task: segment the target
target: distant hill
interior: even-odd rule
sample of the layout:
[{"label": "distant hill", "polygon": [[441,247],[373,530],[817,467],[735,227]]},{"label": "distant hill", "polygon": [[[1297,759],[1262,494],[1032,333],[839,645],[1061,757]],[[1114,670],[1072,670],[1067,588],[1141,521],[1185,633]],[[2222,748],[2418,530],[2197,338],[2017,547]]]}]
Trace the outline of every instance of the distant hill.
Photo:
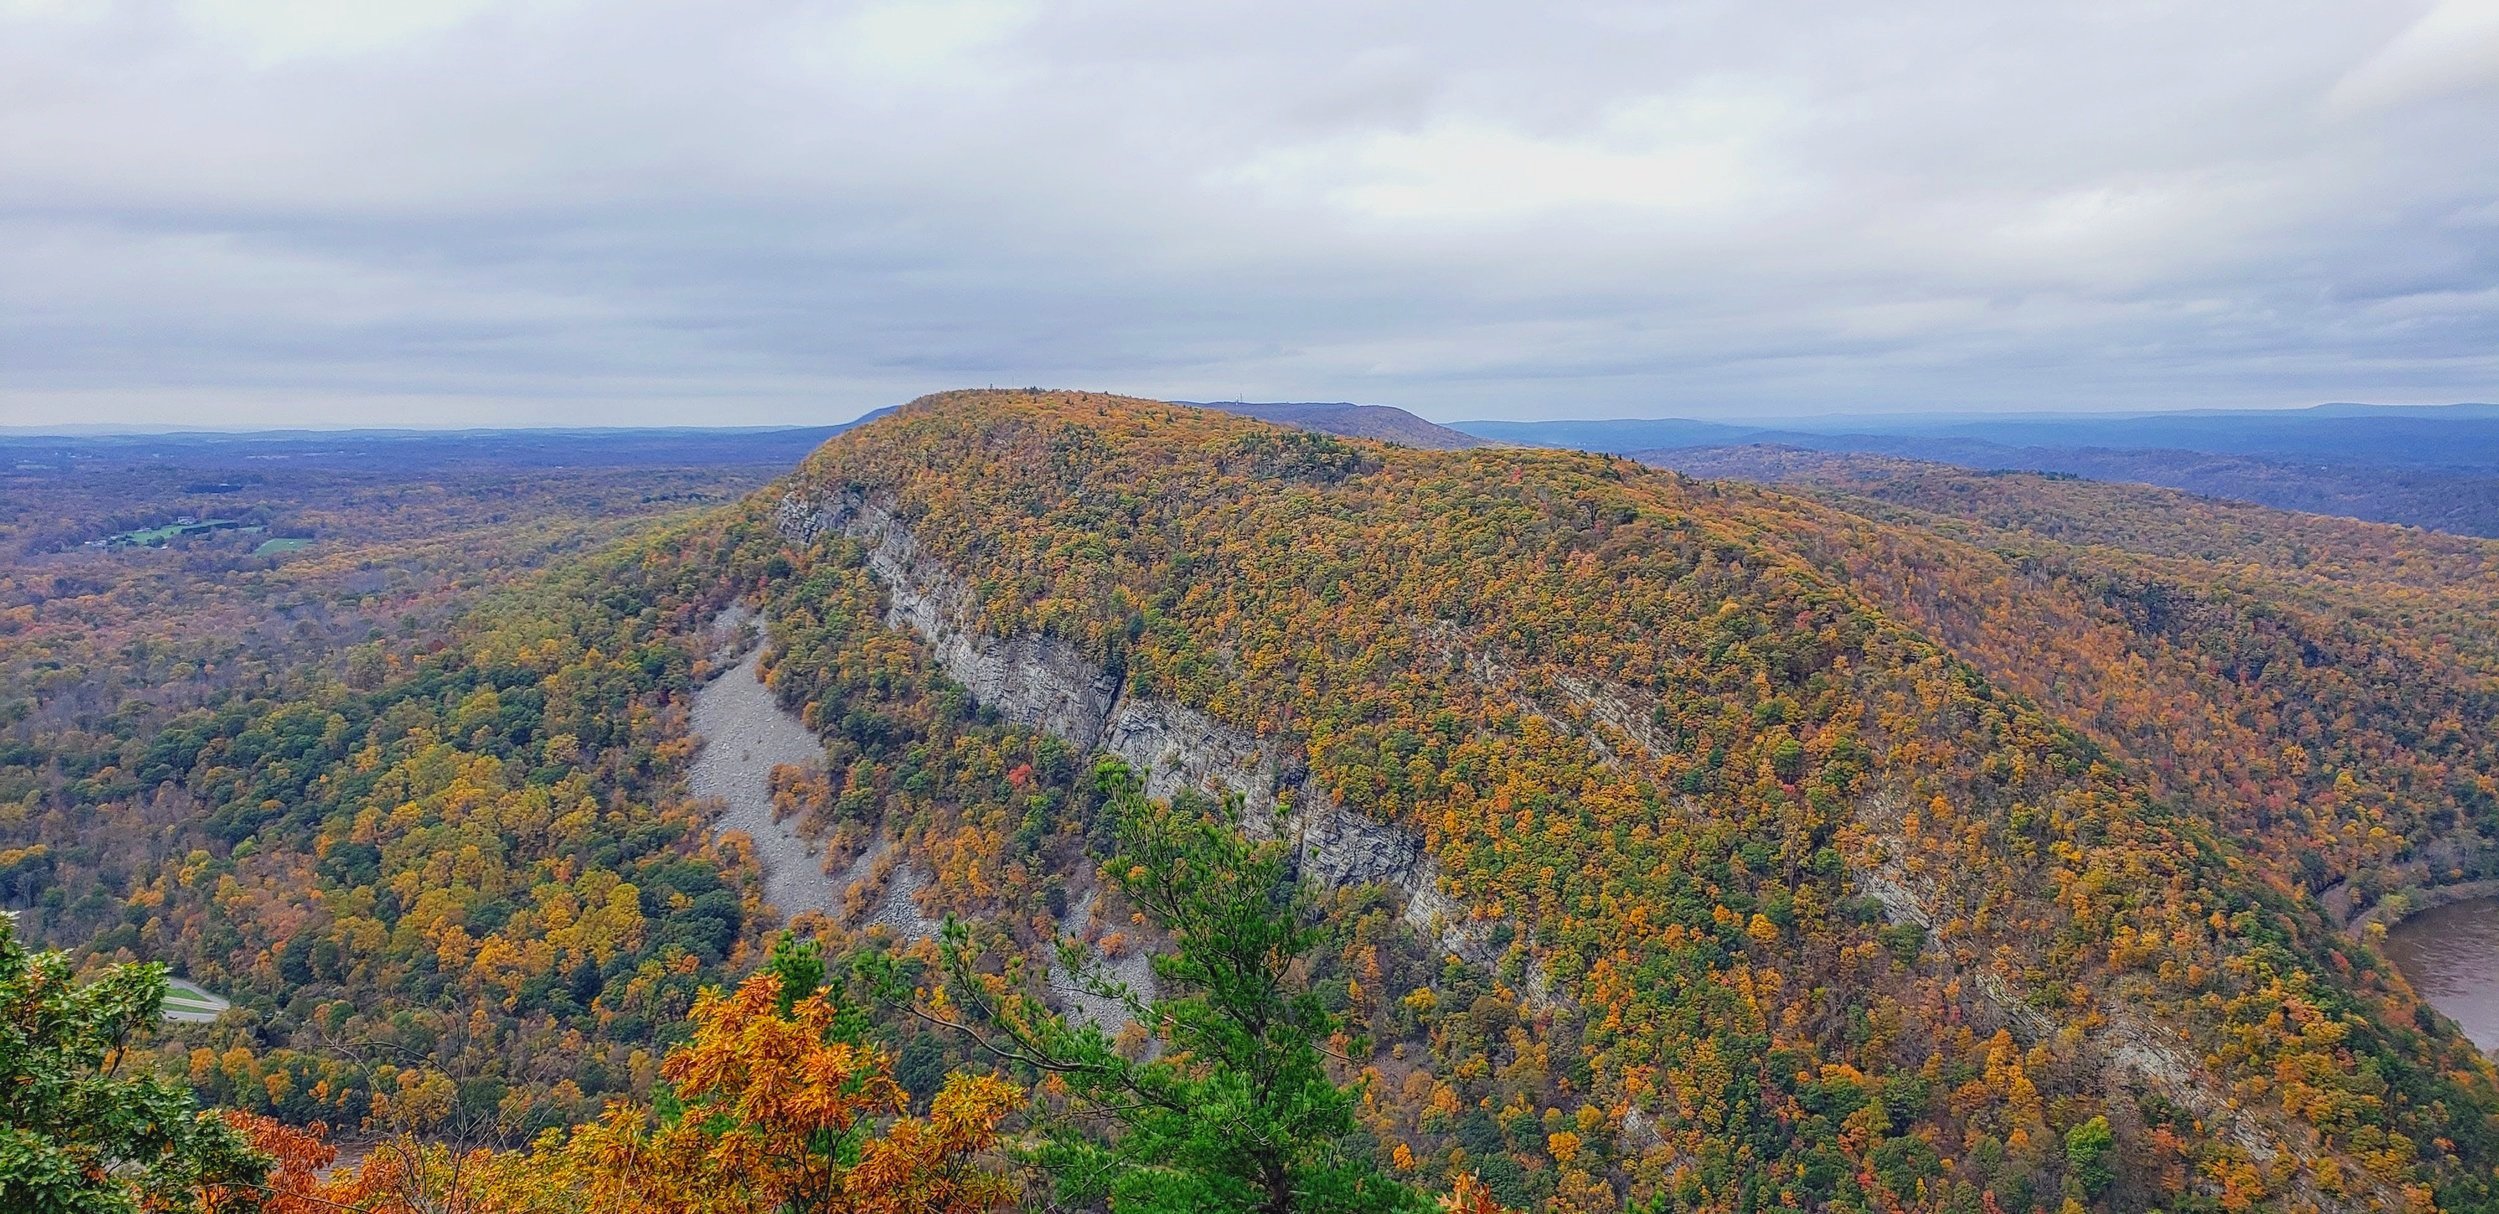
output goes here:
[{"label": "distant hill", "polygon": [[1756,426],[1674,418],[1531,421],[1467,421],[1455,423],[1453,428],[1484,439],[1524,446],[1554,447],[1617,454],[1650,449],[1732,445],[1762,442],[1791,442],[1801,436],[1798,432]]},{"label": "distant hill", "polygon": [[1967,439],[2013,447],[2103,448],[2122,450],[2178,450],[2306,461],[2359,462],[2405,467],[2499,470],[2499,415],[2488,406],[2384,407],[2344,405],[2302,410],[2206,412],[2107,418],[2028,418],[2016,415],[1866,428],[1875,433],[1911,438]]},{"label": "distant hill", "polygon": [[1961,440],[1930,443],[1907,439],[1884,442],[1882,452],[1834,450],[1772,443],[1658,449],[1631,453],[1641,462],[1698,476],[1772,483],[1814,483],[1873,474],[1888,465],[1947,466],[1983,471],[2028,471],[2155,486],[2276,508],[2412,526],[2464,535],[2499,538],[2499,474],[2354,461],[2278,458],[2181,450],[2035,447],[2013,448]]},{"label": "distant hill", "polygon": [[2298,410],[2205,411],[2125,416],[1992,414],[1833,417],[1768,427],[1679,419],[1459,423],[1469,433],[1515,443],[1623,454],[1697,475],[1776,481],[1831,462],[1805,458],[1808,452],[1929,460],[1976,470],[2026,470],[2155,485],[2275,507],[2482,536],[2499,536],[2499,405],[2387,406],[2333,404]]},{"label": "distant hill", "polygon": [[2485,403],[2460,403],[2445,405],[2382,405],[2342,402],[2315,405],[2303,412],[2318,416],[2402,416],[2459,419],[2499,420],[2499,404]]},{"label": "distant hill", "polygon": [[0,433],[0,466],[61,465],[99,461],[115,464],[154,460],[199,467],[288,465],[295,467],[406,473],[419,469],[486,466],[600,468],[667,467],[786,467],[841,431],[881,416],[884,411],[838,426],[766,428],[666,428],[272,431],[91,434]]},{"label": "distant hill", "polygon": [[1454,450],[1493,445],[1485,438],[1433,423],[1404,410],[1389,406],[1330,403],[1179,402],[1273,423],[1346,436],[1386,441],[1423,449]]},{"label": "distant hill", "polygon": [[2035,448],[2185,451],[2455,470],[2476,469],[2499,473],[2499,406],[2471,403],[2442,406],[2384,406],[2333,404],[2295,410],[2217,410],[2112,415],[2019,413],[1888,415],[1842,415],[1755,425],[1671,418],[1534,421],[1469,421],[1455,424],[1466,433],[1507,442],[1621,454],[1654,449],[1773,443],[1812,449],[1870,451],[1960,463],[2006,458],[2006,451]]}]

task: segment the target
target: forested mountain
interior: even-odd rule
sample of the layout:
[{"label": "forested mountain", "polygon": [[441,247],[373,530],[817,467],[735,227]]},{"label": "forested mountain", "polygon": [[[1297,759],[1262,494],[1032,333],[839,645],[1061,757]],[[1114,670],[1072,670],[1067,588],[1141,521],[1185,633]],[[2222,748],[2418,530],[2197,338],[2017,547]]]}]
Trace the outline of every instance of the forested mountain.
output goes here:
[{"label": "forested mountain", "polygon": [[[2482,874],[2499,817],[2491,623],[2499,545],[2059,479],[1900,465],[1786,493],[1561,450],[1389,446],[1128,397],[1036,391],[946,393],[830,440],[792,475],[740,503],[668,519],[286,682],[203,688],[190,712],[124,721],[31,683],[0,787],[1,898],[90,962],[162,959],[236,1000],[217,1024],[169,1030],[157,1059],[211,1101],[360,1136],[412,1133],[410,1175],[478,1144],[479,1209],[553,1209],[544,1194],[601,1182],[596,1146],[641,1143],[637,1111],[534,1153],[516,1150],[537,1128],[590,1120],[608,1095],[653,1103],[661,1142],[700,1059],[730,1030],[841,1040],[877,1098],[857,1109],[889,1144],[956,1126],[968,1145],[1062,1143],[1071,1088],[949,1026],[978,992],[1079,1005],[1054,940],[1106,962],[1204,944],[1155,892],[1135,824],[1231,798],[1251,841],[1190,854],[1289,858],[1298,926],[1271,971],[1326,1056],[1324,1173],[1365,1194],[1376,1177],[1551,1210],[2490,1209],[2499,1155],[2499,1080],[2348,922],[2392,889]],[[822,849],[828,912],[789,916],[766,900],[756,839],[719,835],[689,782],[692,695],[735,656],[716,623],[759,612],[768,685],[824,743],[824,765],[774,772],[778,809]],[[1155,1079],[1154,1029],[1131,1024],[1093,1072],[1220,1093],[1188,1048]],[[848,1001],[814,1016],[766,985],[697,1003],[768,962]],[[1037,1093],[1029,1122],[1002,1123],[1012,1089],[932,1103],[993,1071]],[[771,948],[785,920],[821,944],[820,964]],[[1119,1132],[1204,1146],[1184,1119]],[[1152,1005],[1201,1028],[1207,1002]]]},{"label": "forested mountain", "polygon": [[1820,500],[1754,493],[1789,543],[1875,602],[2140,764],[2148,775],[2263,842],[2255,850],[2343,916],[2361,915],[2385,893],[2490,875],[2499,817],[2491,776],[2499,767],[2499,629],[2487,605],[2499,599],[2499,542],[2278,511],[2142,486],[2016,473],[1980,473],[1910,461],[1815,456],[1753,467]]},{"label": "forested mountain", "polygon": [[[1984,1098],[1988,1049],[2031,1051],[2022,1084],[2072,1113],[2087,1108],[2125,1127],[2128,1158],[2279,1193],[2399,1196],[2403,1184],[2449,1184],[2470,1205],[2489,1165],[2447,1163],[2488,1150],[2488,1072],[2450,1032],[2423,1033],[2400,981],[2273,871],[2271,823],[2239,821],[2020,698],[1831,575],[1797,539],[1796,503],[1683,482],[1598,456],[1513,451],[1436,454],[1298,440],[1172,408],[1088,396],[941,397],[811,459],[798,494],[826,519],[953,572],[988,635],[1057,637],[1119,676],[1127,694],[1172,700],[1280,745],[1338,805],[1414,833],[1517,992],[1522,1028],[1587,1060],[1576,1089],[1603,1107],[1622,1179],[1713,1205],[1770,1176],[1786,1183],[1871,1165],[1811,1131],[1824,1074],[1926,1077],[1932,1101],[1899,1100],[1860,1151],[1935,1151],[1914,1180],[2054,1182],[2062,1170],[1984,1147],[2045,1140],[2019,1097]],[[2397,1139],[2454,1143],[2401,1169],[2384,1150]],[[2437,598],[2417,612],[2429,639],[2454,622]],[[2367,832],[2327,864],[2359,864]]]}]

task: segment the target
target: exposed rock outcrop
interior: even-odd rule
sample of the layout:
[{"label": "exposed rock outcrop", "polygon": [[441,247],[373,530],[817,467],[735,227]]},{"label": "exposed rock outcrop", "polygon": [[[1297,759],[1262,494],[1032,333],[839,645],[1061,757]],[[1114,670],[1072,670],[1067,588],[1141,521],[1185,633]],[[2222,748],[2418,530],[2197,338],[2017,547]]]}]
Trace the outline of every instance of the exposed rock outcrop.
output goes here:
[{"label": "exposed rock outcrop", "polygon": [[1279,740],[1236,729],[1178,701],[1126,694],[1118,678],[1062,639],[1044,635],[996,636],[980,630],[972,596],[964,580],[925,550],[891,509],[854,491],[831,501],[790,493],[779,506],[775,520],[784,534],[801,543],[838,533],[863,544],[869,568],[888,592],[888,625],[922,636],[941,666],[978,701],[1008,719],[1039,728],[1084,748],[1117,757],[1142,774],[1148,794],[1162,799],[1186,789],[1236,793],[1244,803],[1246,827],[1255,833],[1292,838],[1302,872],[1332,886],[1379,882],[1403,893],[1406,920],[1453,955],[1486,966],[1500,959],[1486,928],[1443,888],[1440,870],[1413,832],[1347,811],[1323,790]]},{"label": "exposed rock outcrop", "polygon": [[1095,922],[1100,890],[1087,890],[1080,901],[1069,907],[1057,926],[1061,935],[1086,940],[1087,956],[1080,968],[1091,972],[1075,972],[1056,959],[1051,964],[1047,981],[1051,993],[1077,1020],[1114,1033],[1132,1020],[1126,1005],[1109,991],[1121,986],[1148,1002],[1155,997],[1159,986],[1148,951],[1133,947],[1123,948],[1115,958],[1105,952],[1099,923]]},{"label": "exposed rock outcrop", "polygon": [[[695,693],[689,725],[703,743],[688,772],[690,791],[697,797],[719,798],[725,806],[716,828],[721,834],[744,833],[763,873],[766,899],[787,917],[807,912],[835,915],[840,904],[838,887],[824,872],[824,858],[816,845],[799,834],[796,823],[776,817],[770,791],[771,770],[782,764],[821,769],[825,761],[822,744],[804,724],[777,703],[759,673],[761,649],[758,645]],[[732,631],[743,630],[744,618],[732,621]]]}]

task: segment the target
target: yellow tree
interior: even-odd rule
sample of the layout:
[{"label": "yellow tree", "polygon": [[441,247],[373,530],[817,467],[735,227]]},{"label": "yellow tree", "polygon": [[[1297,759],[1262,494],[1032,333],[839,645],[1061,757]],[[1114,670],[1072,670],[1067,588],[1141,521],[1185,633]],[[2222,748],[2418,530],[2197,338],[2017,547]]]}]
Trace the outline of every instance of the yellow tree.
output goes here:
[{"label": "yellow tree", "polygon": [[597,1207],[635,1214],[736,1214],[787,1209],[840,1214],[979,1211],[1000,1208],[1014,1196],[1008,1178],[976,1167],[974,1160],[996,1143],[998,1126],[1023,1100],[1020,1089],[994,1077],[959,1073],[948,1078],[926,1118],[900,1118],[874,1138],[867,1131],[905,1109],[908,1096],[890,1075],[890,1058],[878,1047],[843,1040],[835,1030],[838,1012],[821,993],[805,996],[781,1014],[782,979],[765,971],[728,993],[706,992],[692,1009],[695,1037],[671,1053],[661,1069],[685,1104],[682,1116],[662,1121],[643,1110],[616,1105],[602,1121],[576,1131],[566,1146]]}]

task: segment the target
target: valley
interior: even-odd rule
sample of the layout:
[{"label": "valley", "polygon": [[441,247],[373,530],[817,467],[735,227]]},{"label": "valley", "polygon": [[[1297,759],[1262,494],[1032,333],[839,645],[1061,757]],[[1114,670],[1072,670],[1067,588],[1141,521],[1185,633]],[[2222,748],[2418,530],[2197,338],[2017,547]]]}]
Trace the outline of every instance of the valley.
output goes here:
[{"label": "valley", "polygon": [[0,1214],[2499,1214],[2499,139],[2499,0],[2211,4],[1139,3],[883,0],[761,4],[0,0]]}]

